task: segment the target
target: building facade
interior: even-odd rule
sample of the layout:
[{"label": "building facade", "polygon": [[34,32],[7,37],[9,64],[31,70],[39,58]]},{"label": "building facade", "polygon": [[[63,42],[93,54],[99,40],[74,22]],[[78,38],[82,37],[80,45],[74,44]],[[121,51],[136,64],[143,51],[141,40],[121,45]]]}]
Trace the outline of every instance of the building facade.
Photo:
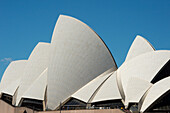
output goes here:
[{"label": "building facade", "polygon": [[13,106],[20,107],[27,107],[39,111],[47,111],[63,109],[65,110],[78,109],[115,109],[115,108],[141,112],[163,112],[170,111],[170,50],[155,50],[151,44],[147,40],[140,36],[136,37],[130,48],[124,63],[118,68],[114,59],[110,51],[102,39],[88,26],[84,23],[72,17],[60,15],[54,29],[51,43],[44,43],[42,42],[38,43],[27,60],[12,61],[5,71],[0,84],[0,99]]}]

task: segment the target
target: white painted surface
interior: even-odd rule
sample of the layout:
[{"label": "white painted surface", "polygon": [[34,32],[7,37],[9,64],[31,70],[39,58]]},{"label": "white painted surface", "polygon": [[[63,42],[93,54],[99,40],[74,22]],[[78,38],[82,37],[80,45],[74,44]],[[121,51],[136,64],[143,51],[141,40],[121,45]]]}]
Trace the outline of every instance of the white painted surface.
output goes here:
[{"label": "white painted surface", "polygon": [[23,71],[27,63],[27,60],[19,60],[17,61],[12,61],[9,65],[5,71],[1,80],[0,87],[0,92],[7,93],[5,94],[13,95],[18,86],[20,82],[20,79],[23,75]]},{"label": "white painted surface", "polygon": [[45,92],[47,84],[47,73],[48,69],[46,68],[39,76],[34,82],[33,80],[33,82],[29,88],[27,90],[22,96],[22,98],[29,98],[31,99],[42,100],[43,102],[44,98]]},{"label": "white painted surface", "polygon": [[21,98],[25,92],[32,84],[43,71],[48,67],[49,59],[49,48],[50,44],[48,43],[43,43],[41,42],[37,44],[37,45],[32,52],[29,58],[26,66],[24,72],[23,77],[22,75],[20,86],[18,90],[18,93],[16,101],[16,105],[18,105],[21,99]]},{"label": "white painted surface", "polygon": [[97,89],[98,88],[99,88],[102,83],[114,72],[112,72],[113,68],[112,70],[104,73],[100,75],[91,81],[76,92],[72,95],[72,97],[78,99],[87,103],[92,96],[95,92]]},{"label": "white painted surface", "polygon": [[78,20],[74,18],[67,16],[60,15],[55,27],[52,38],[50,50],[50,58],[48,76],[47,101],[47,105],[49,109],[53,109],[53,110],[58,106],[60,102],[62,102],[79,89],[99,75],[107,70],[111,68],[117,69],[117,67],[111,54],[106,46],[96,33],[89,27],[85,24]]},{"label": "white painted surface", "polygon": [[16,80],[11,82],[10,85],[9,85],[0,92],[3,93],[13,96],[15,92],[19,86],[20,80],[20,78],[16,79]]},{"label": "white painted surface", "polygon": [[114,72],[102,85],[94,97],[92,101],[92,103],[95,102],[97,102],[109,100],[114,100],[121,99],[121,97],[117,84],[116,76],[116,72]]},{"label": "white painted surface", "polygon": [[133,42],[129,50],[125,61],[131,60],[131,59],[135,58],[135,57],[145,53],[154,51],[155,50],[151,44],[145,39],[142,37],[138,35]]},{"label": "white painted surface", "polygon": [[140,111],[141,112],[143,112],[153,103],[160,97],[165,93],[170,90],[170,77],[166,77],[168,78],[165,78],[155,83],[147,92],[147,94],[145,98],[142,100],[145,100],[141,102],[142,104]]},{"label": "white painted surface", "polygon": [[140,56],[134,58],[127,62],[124,62],[118,70],[118,76],[121,82],[125,96],[127,95],[127,91],[130,90],[127,86],[128,82],[131,77],[136,77],[140,79],[142,79],[146,81],[150,82],[160,70],[168,61],[170,57],[170,51],[165,51],[165,50],[163,51],[155,51],[140,55]]},{"label": "white painted surface", "polygon": [[149,82],[140,78],[135,77],[131,77],[131,79],[130,77],[128,81],[127,88],[128,90],[126,91],[125,106],[126,107],[128,107],[129,103],[138,103],[141,98],[144,94],[152,85],[153,84]]}]

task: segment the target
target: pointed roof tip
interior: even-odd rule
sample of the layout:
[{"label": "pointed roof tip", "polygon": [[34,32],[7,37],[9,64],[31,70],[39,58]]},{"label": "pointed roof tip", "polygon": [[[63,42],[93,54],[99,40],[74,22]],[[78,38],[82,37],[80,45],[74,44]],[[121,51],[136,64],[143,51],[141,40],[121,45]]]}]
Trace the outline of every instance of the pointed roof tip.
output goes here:
[{"label": "pointed roof tip", "polygon": [[70,18],[78,20],[78,19],[75,18],[71,16],[60,14],[58,18]]},{"label": "pointed roof tip", "polygon": [[36,46],[44,44],[49,45],[51,43],[43,42],[38,42]]},{"label": "pointed roof tip", "polygon": [[38,42],[34,47],[32,51],[31,52],[31,53],[28,58],[28,60],[31,58],[34,53],[39,51],[40,50],[44,48],[46,48],[50,46],[50,43],[44,42]]},{"label": "pointed roof tip", "polygon": [[145,38],[140,35],[136,35],[135,39],[134,40],[134,41],[138,39],[147,40]]},{"label": "pointed roof tip", "polygon": [[139,35],[137,35],[132,44],[129,50],[126,58],[125,61],[127,61],[137,56],[148,52],[155,51],[154,47],[150,44],[150,42],[143,37]]},{"label": "pointed roof tip", "polygon": [[[63,15],[60,15],[56,23],[53,33],[51,42],[51,46],[52,50],[51,53],[50,58],[56,58],[51,60],[50,61],[51,65],[49,67],[49,78],[48,80],[50,84],[48,84],[48,89],[49,95],[53,95],[52,96],[48,96],[48,99],[47,104],[49,108],[55,110],[58,106],[60,101],[66,100],[67,96],[68,97],[86,84],[103,72],[112,67],[116,66],[115,71],[117,67],[113,57],[110,51],[104,42],[94,30],[93,30],[86,24],[72,17]],[[72,72],[76,69],[76,66],[73,66],[70,68],[67,66],[68,62],[72,62],[77,66],[77,62],[72,61],[76,60],[77,61],[80,68],[79,70],[76,70],[74,76],[71,76],[72,79],[77,78],[78,78],[80,72],[81,76],[85,79],[79,84],[80,83],[76,81],[74,82],[64,82],[68,80],[62,78],[62,81],[55,83],[54,79],[53,74],[57,72],[59,76],[63,76],[62,75],[58,73],[66,74]],[[72,52],[67,52],[61,51],[59,56],[58,53],[61,45],[63,48],[63,42],[67,40],[71,43],[66,43],[64,50],[68,51],[69,50],[75,50]],[[61,69],[56,70],[56,66],[58,67],[55,62],[57,62],[60,61],[60,64],[66,65],[66,67]],[[54,87],[58,90],[59,89],[62,93],[63,91],[63,96],[57,93],[52,91],[54,83],[58,87]],[[78,51],[81,56],[81,54],[84,56],[88,55],[83,61],[80,56],[76,56],[74,52]],[[62,89],[63,84],[65,85],[69,85],[70,88],[66,91],[60,89]],[[90,41],[94,41],[93,42],[88,48],[89,49],[81,49],[84,48]],[[86,65],[89,69],[84,69],[82,68]],[[88,54],[92,52],[95,51],[95,54],[89,54],[91,55]],[[78,42],[80,46],[77,49],[77,44]],[[53,98],[57,98],[58,102],[53,99]],[[60,56],[64,56],[62,55],[66,56],[64,58],[60,57]],[[69,69],[68,72],[64,69]],[[90,69],[91,65],[93,68]],[[83,76],[85,75],[89,75],[90,76]],[[94,70],[99,70],[97,71],[92,71]]]},{"label": "pointed roof tip", "polygon": [[68,15],[63,14],[59,14],[59,17],[73,17]]},{"label": "pointed roof tip", "polygon": [[137,33],[136,37],[141,37],[144,38],[138,34]]},{"label": "pointed roof tip", "polygon": [[59,18],[60,16],[64,16],[66,15],[60,14],[59,13]]},{"label": "pointed roof tip", "polygon": [[64,17],[68,16],[66,15],[60,14],[58,18]]},{"label": "pointed roof tip", "polygon": [[144,37],[140,35],[136,35],[136,36],[133,42],[136,40],[140,40],[139,39],[149,42],[148,43],[150,42],[144,38]]},{"label": "pointed roof tip", "polygon": [[66,15],[60,14],[57,21],[62,18],[68,18],[76,21],[82,24],[90,29],[91,31],[95,33],[104,44],[107,48],[110,53],[115,64],[115,68],[118,69],[118,67],[116,63],[115,59],[112,54],[108,47],[105,43],[103,39],[94,31],[91,27],[82,21],[74,17]]},{"label": "pointed roof tip", "polygon": [[67,15],[61,14],[60,13],[59,17],[66,17],[73,18],[75,17]]},{"label": "pointed roof tip", "polygon": [[[94,30],[85,23],[82,21],[72,16],[71,16],[60,14],[58,18],[58,20],[62,18],[67,18],[72,19],[81,23],[84,25],[85,25],[95,32]],[[98,34],[97,33],[97,35],[98,35]]]},{"label": "pointed roof tip", "polygon": [[141,35],[137,34],[136,37],[143,38]]},{"label": "pointed roof tip", "polygon": [[76,21],[79,22],[89,28],[94,32],[100,37],[92,28],[81,20],[76,18],[76,17],[71,16],[67,15],[60,14],[58,18],[58,20],[61,18],[68,18]]},{"label": "pointed roof tip", "polygon": [[137,35],[135,39],[136,40],[137,39],[141,39],[147,42],[153,49],[154,51],[155,49],[151,43],[145,38],[143,36]]}]

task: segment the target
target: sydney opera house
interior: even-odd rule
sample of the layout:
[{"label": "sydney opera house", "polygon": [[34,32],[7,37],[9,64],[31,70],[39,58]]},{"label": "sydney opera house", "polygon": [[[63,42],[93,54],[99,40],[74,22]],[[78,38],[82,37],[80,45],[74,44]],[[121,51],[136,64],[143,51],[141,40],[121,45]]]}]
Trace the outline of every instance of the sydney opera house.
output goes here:
[{"label": "sydney opera house", "polygon": [[60,15],[54,29],[52,37],[51,43],[39,42],[34,49],[27,60],[22,60],[12,61],[4,72],[0,85],[0,100],[5,102],[14,107],[27,107],[39,111],[53,111],[61,109],[63,110],[92,109],[113,109],[118,108],[131,111],[137,110],[139,112],[165,112],[170,111],[170,50],[155,50],[154,48],[147,40],[140,36],[136,37],[130,48],[123,64],[118,68],[112,55],[105,43],[91,28],[82,22],[74,18],[68,16]]}]

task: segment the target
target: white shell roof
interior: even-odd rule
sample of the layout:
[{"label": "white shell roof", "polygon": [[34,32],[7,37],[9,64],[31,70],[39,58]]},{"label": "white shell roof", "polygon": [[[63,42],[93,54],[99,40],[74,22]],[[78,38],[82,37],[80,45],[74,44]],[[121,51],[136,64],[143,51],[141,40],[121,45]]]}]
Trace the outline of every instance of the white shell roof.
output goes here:
[{"label": "white shell roof", "polygon": [[1,92],[11,95],[13,95],[18,86],[20,82],[20,78],[22,77],[23,73],[23,71],[27,63],[27,60],[19,60],[17,61],[12,61],[7,68],[4,73],[0,84],[0,94]]},{"label": "white shell roof", "polygon": [[16,106],[20,106],[20,102],[22,98],[27,98],[40,100],[44,100],[44,96],[47,88],[47,108],[53,110],[57,108],[61,102],[63,102],[71,97],[78,99],[87,103],[94,103],[108,100],[121,99],[126,107],[127,107],[129,103],[138,103],[141,112],[143,112],[155,102],[161,96],[170,90],[170,77],[165,78],[153,84],[150,83],[163,66],[170,60],[170,51],[166,50],[162,50],[156,51],[148,41],[141,36],[137,36],[129,50],[125,61],[117,71],[117,66],[112,55],[107,47],[100,37],[88,26],[82,22],[74,18],[68,16],[60,15],[54,29],[51,44],[39,42],[32,52],[28,60],[12,61],[5,71],[0,84],[0,94],[5,93],[13,96],[16,93]]},{"label": "white shell roof", "polygon": [[98,88],[102,85],[102,84],[113,72],[112,73],[113,69],[110,69],[112,70],[107,70],[109,71],[105,72],[94,79],[80,89],[72,95],[72,97],[78,99],[87,103],[88,103],[90,99]]},{"label": "white shell roof", "polygon": [[160,97],[166,93],[166,92],[170,90],[170,77],[166,77],[168,78],[165,78],[155,83],[147,92],[145,97],[141,103],[142,103],[142,105],[140,111],[141,112],[145,112],[146,109]]},{"label": "white shell roof", "polygon": [[109,69],[113,67],[115,71],[117,68],[116,64],[110,52],[104,43],[100,38],[92,29],[82,22],[74,18],[67,16],[60,15],[55,27],[52,38],[50,50],[50,59],[48,71],[48,77],[47,100],[47,104],[48,108],[54,110],[59,104],[65,100],[72,94],[89,82],[102,73]]},{"label": "white shell roof", "polygon": [[128,81],[127,88],[128,90],[126,91],[125,106],[126,107],[128,107],[129,103],[138,103],[141,98],[146,91],[152,86],[152,83],[149,82],[140,78],[135,77],[131,77],[131,79],[130,77]]},{"label": "white shell roof", "polygon": [[4,89],[0,92],[3,93],[13,96],[19,86],[20,80],[20,78],[14,81]]},{"label": "white shell roof", "polygon": [[138,35],[133,42],[130,48],[126,57],[126,60],[124,61],[127,61],[134,58],[135,57],[142,54],[153,51],[155,50],[151,44],[145,39],[142,37]]},{"label": "white shell roof", "polygon": [[136,77],[140,79],[142,79],[146,81],[150,82],[160,70],[168,61],[170,57],[170,51],[154,51],[152,52],[146,53],[134,58],[131,60],[127,62],[124,62],[122,65],[118,70],[118,74],[120,78],[121,82],[125,95],[126,95],[127,91],[129,90],[127,86],[128,82],[131,77]]},{"label": "white shell roof", "polygon": [[116,74],[116,70],[102,85],[99,89],[91,102],[91,103],[103,101],[110,100],[114,100],[121,99],[121,96],[117,85]]},{"label": "white shell roof", "polygon": [[44,100],[44,97],[47,84],[47,70],[49,69],[45,69],[39,76],[34,82],[33,80],[33,82],[29,88],[27,90],[22,96],[22,98],[27,98],[40,100]]},{"label": "white shell roof", "polygon": [[37,44],[37,45],[32,52],[29,58],[26,66],[24,70],[24,73],[21,79],[20,88],[19,86],[18,93],[16,103],[16,105],[18,105],[21,99],[21,98],[28,88],[30,87],[34,80],[36,80],[43,71],[48,67],[49,57],[49,50],[50,44],[48,43],[43,43],[41,42]]}]

